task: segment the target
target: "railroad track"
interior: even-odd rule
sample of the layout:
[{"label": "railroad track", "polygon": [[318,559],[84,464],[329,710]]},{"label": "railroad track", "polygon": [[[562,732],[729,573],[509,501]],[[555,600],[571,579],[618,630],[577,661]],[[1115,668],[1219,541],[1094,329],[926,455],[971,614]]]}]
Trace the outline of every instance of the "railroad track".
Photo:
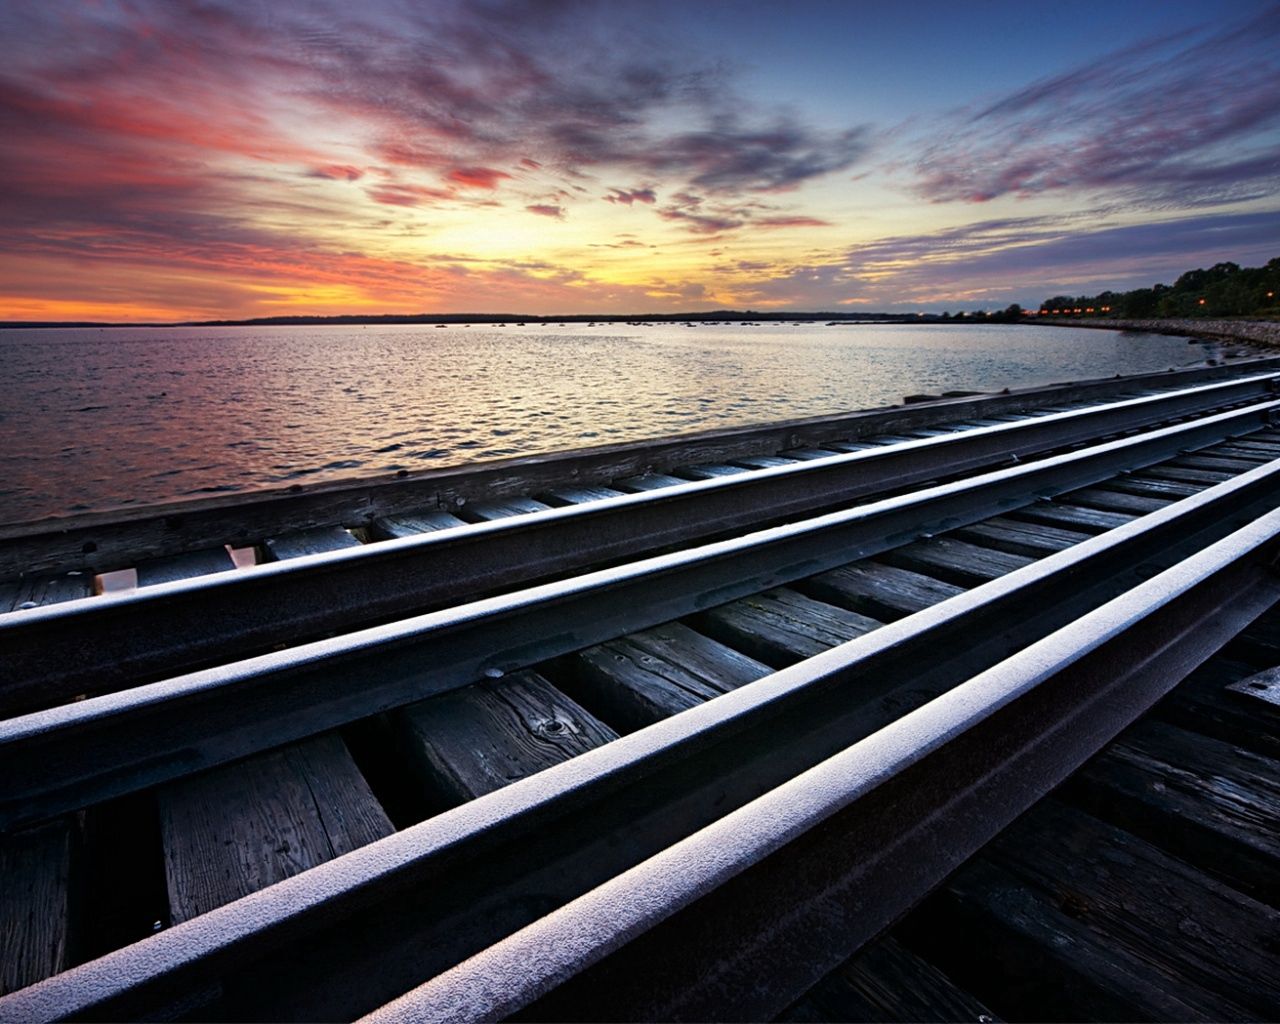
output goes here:
[{"label": "railroad track", "polygon": [[[206,557],[188,554],[152,564],[152,578],[168,581],[107,600],[53,607],[0,621],[0,642],[8,654],[0,666],[0,713],[20,711],[335,632],[396,618],[718,537],[789,521],[884,494],[1049,455],[1099,438],[1120,435],[1266,398],[1279,378],[1267,372],[1059,412],[911,438],[880,436],[886,443],[842,453],[809,448],[812,457],[748,471],[727,465],[701,468],[702,480],[655,477],[663,485],[629,494],[559,487],[557,492],[581,501],[555,510],[524,499],[492,503],[494,520],[468,526],[449,513],[420,514],[411,521],[423,531],[378,544],[343,546],[326,551],[289,534],[263,541],[268,552],[303,554],[241,572],[205,573]],[[46,653],[56,644],[64,651],[55,662]]]},{"label": "railroad track", "polygon": [[[179,675],[164,674],[191,661],[180,648],[94,686],[92,659],[48,657],[57,636],[110,645],[110,628],[90,632],[96,608],[132,608],[134,630],[168,603],[147,594],[38,610],[0,619],[19,646],[28,621],[48,630],[4,688],[12,715],[0,725],[0,809],[7,872],[21,880],[6,919],[26,921],[28,954],[0,1004],[4,1019],[164,1016],[323,1019],[361,1016],[490,1016],[519,1012],[652,1018],[774,1014],[879,932],[1280,596],[1270,564],[1280,536],[1280,438],[1268,379],[1207,403],[1203,390],[1156,415],[1154,398],[910,442],[893,449],[767,470],[755,477],[670,488],[677,506],[690,495],[751,494],[782,524],[725,539],[704,523],[682,540],[700,543],[629,561]],[[402,543],[405,551],[594,516],[601,503]],[[808,505],[768,506],[773,479],[819,481],[862,460],[875,484],[848,477]],[[339,552],[258,571],[307,582],[303,568],[359,561]],[[215,579],[154,589],[194,611]],[[1025,442],[1039,459],[981,472],[1003,445]],[[895,459],[911,482],[974,474],[884,497]],[[77,903],[75,871],[115,887]],[[857,926],[828,912],[833,892],[858,903]],[[707,937],[735,935],[706,971]],[[1086,444],[1088,431],[1132,436]],[[575,572],[572,563],[514,581]],[[470,577],[460,596],[492,589]],[[613,507],[659,508],[633,497]],[[48,708],[24,711],[43,690]]]}]

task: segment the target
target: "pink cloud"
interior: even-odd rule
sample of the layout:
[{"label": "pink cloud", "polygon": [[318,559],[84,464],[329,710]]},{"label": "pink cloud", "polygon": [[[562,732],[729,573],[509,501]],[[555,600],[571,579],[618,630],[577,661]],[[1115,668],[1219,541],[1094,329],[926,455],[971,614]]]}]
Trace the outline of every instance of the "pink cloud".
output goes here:
[{"label": "pink cloud", "polygon": [[496,189],[502,180],[511,178],[510,174],[496,169],[485,167],[460,167],[452,170],[446,176],[447,180],[463,187],[475,188],[491,190]]}]

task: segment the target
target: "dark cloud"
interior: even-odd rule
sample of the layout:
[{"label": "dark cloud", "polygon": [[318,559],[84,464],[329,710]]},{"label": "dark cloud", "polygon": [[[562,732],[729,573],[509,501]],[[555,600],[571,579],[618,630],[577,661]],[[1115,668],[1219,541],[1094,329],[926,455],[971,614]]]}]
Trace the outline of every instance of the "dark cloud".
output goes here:
[{"label": "dark cloud", "polygon": [[919,193],[930,200],[982,202],[1008,194],[1027,196],[1062,190],[1111,190],[1153,206],[1235,201],[1275,189],[1280,175],[1280,39],[1280,8],[1273,8],[1246,23],[1153,39],[1058,77],[1037,82],[975,112],[941,138],[924,142],[915,163]]},{"label": "dark cloud", "polygon": [[525,210],[531,213],[555,219],[562,219],[564,215],[563,208],[557,205],[545,204],[533,204],[525,206]]},{"label": "dark cloud", "polygon": [[356,181],[363,177],[364,173],[361,169],[348,165],[328,165],[321,167],[313,167],[307,174],[312,177],[330,180],[337,180]]},{"label": "dark cloud", "polygon": [[655,204],[657,200],[655,191],[649,187],[622,189],[616,187],[611,189],[609,193],[603,197],[607,202],[629,206],[637,202],[649,205]]}]

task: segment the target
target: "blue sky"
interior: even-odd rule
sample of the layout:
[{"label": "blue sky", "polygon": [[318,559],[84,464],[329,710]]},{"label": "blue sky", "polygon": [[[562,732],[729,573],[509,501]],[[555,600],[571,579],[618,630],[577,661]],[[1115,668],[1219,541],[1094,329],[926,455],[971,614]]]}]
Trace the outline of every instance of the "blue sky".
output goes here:
[{"label": "blue sky", "polygon": [[0,7],[0,319],[146,319],[376,311],[612,312],[724,308],[915,310],[1033,304],[1050,294],[1146,284],[1225,259],[1254,264],[1280,254],[1280,4],[1255,2],[943,3],[559,0],[228,2],[33,0]]}]

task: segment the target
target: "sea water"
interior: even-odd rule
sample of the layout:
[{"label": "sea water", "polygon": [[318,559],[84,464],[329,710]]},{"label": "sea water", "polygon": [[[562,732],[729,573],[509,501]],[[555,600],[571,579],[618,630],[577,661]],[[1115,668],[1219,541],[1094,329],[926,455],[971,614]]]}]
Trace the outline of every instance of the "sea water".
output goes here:
[{"label": "sea water", "polygon": [[871,324],[518,324],[435,327],[431,325],[287,327],[22,329],[0,331],[5,382],[0,397],[0,523],[365,475],[393,473],[882,406],[914,393],[1012,388],[1165,369],[1215,357],[1217,350],[1174,337],[1040,326]]}]

